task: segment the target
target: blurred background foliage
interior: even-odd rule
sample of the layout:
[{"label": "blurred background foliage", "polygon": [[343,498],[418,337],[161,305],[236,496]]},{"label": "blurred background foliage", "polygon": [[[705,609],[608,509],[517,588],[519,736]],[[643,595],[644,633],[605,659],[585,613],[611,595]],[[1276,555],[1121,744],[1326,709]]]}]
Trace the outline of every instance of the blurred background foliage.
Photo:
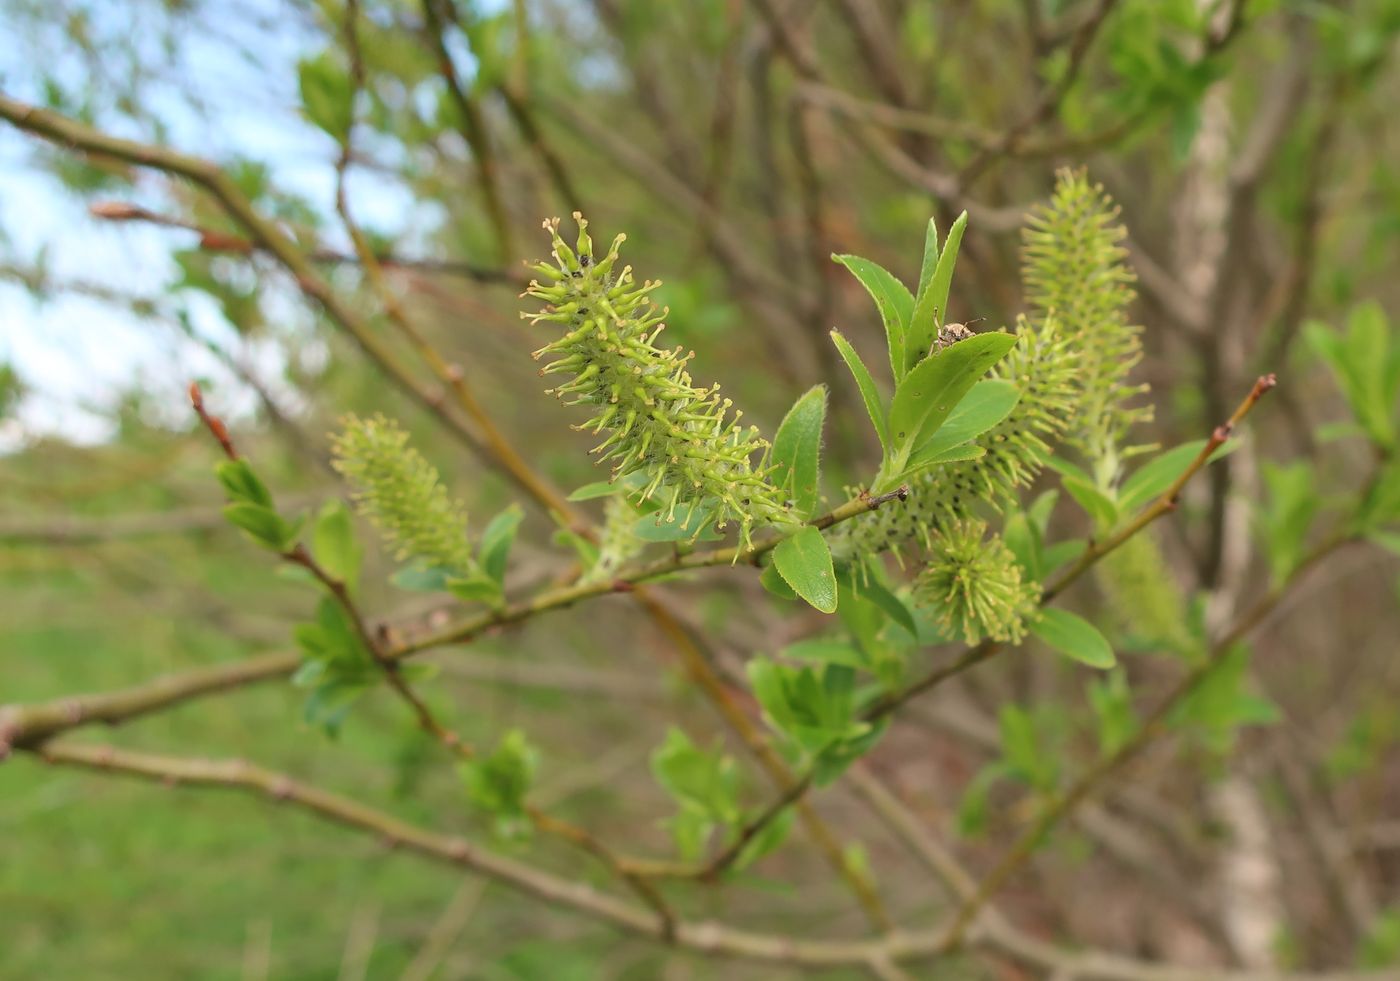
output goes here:
[{"label": "blurred background foliage", "polygon": [[[2,0],[0,90],[126,136],[214,158],[257,206],[321,259],[333,286],[382,323],[335,208],[337,139],[355,121],[346,193],[401,300],[534,466],[566,490],[599,478],[528,356],[541,337],[518,318],[524,261],[547,252],[539,220],[581,208],[604,240],[623,229],[640,279],[660,278],[671,333],[768,434],[797,395],[821,380],[832,385],[826,457],[831,504],[877,462],[856,393],[826,336],[834,326],[878,362],[879,319],[831,252],[863,254],[914,280],[926,218],[971,214],[948,317],[1008,326],[1022,307],[1018,268],[1020,216],[1049,192],[1057,165],[1084,166],[1122,204],[1158,414],[1144,435],[1168,447],[1208,434],[1262,370],[1283,382],[1241,449],[1192,488],[1133,571],[1131,552],[1075,604],[1114,630],[1119,653],[1163,641],[1151,604],[1226,624],[1243,598],[1292,571],[1318,523],[1394,448],[1394,404],[1345,373],[1399,346],[1400,174],[1396,0],[799,0],[363,1],[357,63],[349,56],[340,0]],[[400,391],[203,195],[181,180],[33,142],[7,127],[0,141],[0,703],[38,701],[280,648],[311,605],[219,519],[214,448],[187,413],[183,387],[197,377],[280,498],[306,507],[338,493],[326,436],[346,411],[397,417],[482,527],[516,495]],[[1042,930],[1170,961],[1293,969],[1400,964],[1400,674],[1395,560],[1373,550],[1342,553],[1265,627],[1221,737],[1160,746],[1121,788],[1062,833],[1007,902]],[[319,977],[668,978],[797,976],[666,951],[253,800],[155,788],[16,760],[0,768],[0,977]],[[670,804],[646,764],[671,722],[714,733],[713,716],[678,680],[664,636],[621,601],[441,652],[433,705],[469,738],[489,744],[518,724],[542,750],[538,796],[617,840],[665,850]],[[975,860],[994,855],[1073,761],[1120,737],[1132,698],[1121,674],[1094,681],[1054,660],[1017,656],[940,692],[892,730],[871,764]],[[441,827],[490,832],[397,704],[375,693],[330,738],[301,720],[300,693],[274,684],[189,705],[129,727],[127,745],[256,758]],[[816,936],[859,926],[859,916],[807,848],[793,845],[696,911]],[[714,656],[729,666],[811,633],[815,615],[769,608],[754,584],[717,579],[670,594],[682,621],[711,631]],[[921,876],[838,788],[819,803],[912,918],[934,916]],[[530,510],[511,567],[511,587],[548,583],[562,572],[548,519]],[[443,611],[387,584],[389,557],[370,555],[365,605],[432,623]],[[1231,884],[1243,824],[1263,830],[1264,886]],[[1126,657],[1133,692],[1163,688],[1170,660]],[[950,960],[922,977],[1032,976]],[[580,877],[599,875],[574,855],[542,841],[529,846]],[[1266,925],[1262,945],[1233,931],[1232,902]],[[1062,505],[1056,520],[1079,534],[1092,524]]]}]

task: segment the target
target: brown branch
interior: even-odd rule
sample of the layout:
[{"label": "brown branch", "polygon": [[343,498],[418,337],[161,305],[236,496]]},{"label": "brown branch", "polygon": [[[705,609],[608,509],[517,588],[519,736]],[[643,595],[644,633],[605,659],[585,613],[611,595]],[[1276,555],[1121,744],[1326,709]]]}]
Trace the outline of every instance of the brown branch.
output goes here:
[{"label": "brown branch", "polygon": [[[374,332],[365,318],[337,295],[294,241],[277,224],[261,217],[230,178],[210,162],[169,149],[110,136],[68,117],[0,95],[0,116],[24,130],[56,144],[99,156],[110,157],[184,178],[204,188],[249,235],[254,244],[273,255],[295,279],[304,294],[322,308],[389,377],[408,396],[435,416],[456,437],[489,461],[491,455],[480,436],[445,408],[441,397],[421,387],[412,374]],[[541,486],[524,486],[525,491],[537,500]]]},{"label": "brown branch", "polygon": [[511,225],[503,201],[495,156],[480,108],[463,87],[450,52],[446,44],[444,19],[438,8],[439,2],[445,3],[451,17],[453,0],[422,0],[421,6],[427,39],[437,61],[438,69],[457,112],[460,132],[474,154],[477,170],[478,186],[497,237],[502,263],[508,263],[514,255]]},{"label": "brown branch", "polygon": [[[161,214],[139,206],[117,201],[94,202],[88,210],[93,217],[113,222],[136,221],[193,232],[199,236],[198,247],[206,251],[248,255],[269,252],[267,247],[244,237],[203,227],[194,222],[174,216]],[[523,288],[528,278],[523,273],[456,260],[401,256],[389,251],[377,250],[373,256],[382,267],[469,279],[478,282]],[[326,247],[317,247],[305,253],[310,262],[331,265],[361,265],[357,256]]]},{"label": "brown branch", "polygon": [[1177,707],[1206,681],[1234,649],[1236,644],[1250,633],[1274,610],[1290,589],[1297,585],[1307,572],[1353,538],[1347,534],[1337,534],[1315,549],[1295,568],[1288,581],[1263,596],[1213,646],[1208,657],[1180,680],[1147,717],[1131,739],[1114,752],[1103,757],[1049,804],[979,885],[976,894],[963,905],[947,934],[948,949],[956,948],[962,941],[965,932],[989,900],[1029,859],[1044,838],[1104,781],[1115,774],[1167,730],[1168,718]]},{"label": "brown branch", "polygon": [[547,902],[588,915],[631,933],[712,954],[779,963],[812,966],[866,965],[874,957],[909,958],[931,948],[936,938],[929,933],[900,935],[883,940],[812,941],[740,931],[711,922],[677,924],[670,938],[662,918],[593,889],[475,847],[464,840],[428,831],[348,798],[309,785],[240,760],[208,760],[173,757],[108,747],[61,742],[46,745],[36,753],[46,762],[144,778],[175,786],[218,787],[240,790],[307,810],[335,823],[371,834],[389,847],[401,847],[439,862],[472,870]]},{"label": "brown branch", "polygon": [[[138,538],[188,534],[194,532],[216,531],[231,528],[220,507],[190,507],[146,514],[128,514],[98,517],[30,515],[13,515],[0,518],[0,543],[30,545],[64,546],[87,545]],[[325,495],[300,495],[288,504],[294,509],[309,504]]]},{"label": "brown branch", "polygon": [[996,146],[982,149],[964,168],[957,177],[963,187],[970,183],[996,159],[1014,148],[1029,131],[1049,119],[1054,113],[1069,90],[1077,80],[1093,41],[1117,0],[1097,0],[1097,4],[1073,34],[1069,43],[1068,62],[1063,74],[1054,84],[1045,88],[1030,110],[1006,129]]}]

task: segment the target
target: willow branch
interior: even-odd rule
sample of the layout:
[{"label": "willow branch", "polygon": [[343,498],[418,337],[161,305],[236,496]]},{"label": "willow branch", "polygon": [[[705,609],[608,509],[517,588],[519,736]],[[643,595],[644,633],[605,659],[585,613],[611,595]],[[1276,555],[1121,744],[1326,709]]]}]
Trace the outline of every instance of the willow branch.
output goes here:
[{"label": "willow branch", "polygon": [[1184,676],[1158,704],[1131,738],[1116,751],[1102,758],[1048,805],[979,885],[977,891],[962,907],[949,930],[947,940],[950,949],[960,944],[966,930],[991,898],[1028,860],[1045,837],[1104,781],[1118,772],[1158,737],[1167,732],[1170,714],[1204,683],[1234,650],[1236,645],[1263,621],[1307,572],[1353,538],[1347,534],[1338,534],[1327,540],[1301,561],[1287,581],[1258,600],[1212,647],[1208,657]]},{"label": "willow branch", "polygon": [[319,306],[404,393],[435,416],[457,438],[488,460],[490,455],[480,436],[445,408],[441,397],[424,389],[356,309],[341,299],[315,268],[313,262],[277,224],[261,216],[229,177],[211,162],[170,149],[112,136],[71,118],[0,95],[0,116],[23,130],[61,146],[182,177],[207,190],[260,250],[268,252],[293,276],[302,292]]},{"label": "willow branch", "polygon": [[487,852],[462,839],[434,833],[363,804],[241,760],[210,760],[167,756],[97,745],[55,742],[35,751],[44,762],[148,779],[169,785],[234,789],[304,809],[330,821],[372,835],[387,846],[403,848],[442,863],[477,872],[545,902],[573,910],[638,935],[708,953],[778,963],[812,966],[866,965],[875,957],[908,958],[931,948],[936,938],[930,933],[903,935],[882,940],[813,941],[741,931],[711,922],[679,923],[671,937],[660,917],[577,882],[563,879],[528,865]]},{"label": "willow branch", "polygon": [[497,236],[502,261],[508,262],[514,254],[510,220],[504,206],[495,156],[480,108],[463,87],[445,40],[445,26],[438,8],[438,0],[422,0],[421,6],[428,41],[438,64],[438,71],[447,87],[449,95],[457,111],[460,131],[475,157],[479,189]]},{"label": "willow branch", "polygon": [[[268,252],[267,248],[247,238],[204,227],[185,219],[152,211],[143,207],[119,201],[94,202],[88,210],[93,217],[112,222],[136,221],[194,232],[199,238],[198,247],[204,251],[249,255]],[[528,278],[523,273],[457,260],[402,256],[388,251],[376,250],[373,257],[381,267],[462,278],[489,284],[500,284],[523,288]],[[306,252],[312,262],[329,265],[361,265],[359,256],[326,247],[318,247]]]}]

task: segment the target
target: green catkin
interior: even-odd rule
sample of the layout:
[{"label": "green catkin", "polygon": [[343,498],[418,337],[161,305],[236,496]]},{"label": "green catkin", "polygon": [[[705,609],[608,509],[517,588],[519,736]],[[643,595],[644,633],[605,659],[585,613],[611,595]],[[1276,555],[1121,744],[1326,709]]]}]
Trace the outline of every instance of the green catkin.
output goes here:
[{"label": "green catkin", "polygon": [[613,495],[606,499],[603,524],[598,547],[598,557],[581,580],[584,584],[608,580],[614,576],[628,561],[641,553],[648,543],[635,534],[633,529],[642,515],[620,495]]},{"label": "green catkin", "polygon": [[1157,540],[1149,527],[1138,533],[1102,559],[1094,569],[1094,577],[1119,627],[1126,636],[1151,643],[1175,655],[1192,661],[1200,655],[1200,645],[1188,626],[1187,602],[1175,579],[1168,571]]},{"label": "green catkin", "polygon": [[410,559],[463,577],[475,569],[475,564],[466,534],[467,516],[463,505],[450,497],[436,469],[408,444],[409,434],[394,422],[379,414],[367,420],[351,415],[344,420],[342,432],[333,438],[334,467],[352,484],[354,507],[382,533],[400,561]]},{"label": "green catkin", "polygon": [[1146,391],[1148,386],[1130,384],[1127,377],[1142,358],[1141,327],[1129,324],[1127,312],[1134,298],[1134,275],[1127,265],[1126,230],[1119,221],[1119,209],[1099,185],[1090,183],[1084,171],[1060,170],[1050,203],[1031,209],[1023,232],[1022,269],[1027,301],[1033,310],[1057,318],[1079,356],[1079,408],[1067,438],[1093,465],[1095,480],[1106,490],[1120,477],[1123,440],[1132,425],[1151,419],[1151,405],[1129,406],[1129,402]]},{"label": "green catkin", "polygon": [[574,250],[560,238],[557,219],[544,223],[551,239],[555,263],[533,266],[540,278],[531,282],[526,294],[547,304],[529,320],[560,324],[564,334],[534,353],[536,358],[552,357],[540,374],[567,374],[570,380],[551,391],[569,404],[592,407],[594,416],[577,428],[605,437],[591,452],[613,463],[613,480],[641,471],[647,477],[632,500],[659,502],[658,521],[688,521],[697,508],[710,507],[716,528],[735,520],[746,543],[752,526],[789,520],[781,492],[768,481],[768,444],[754,427],[740,427],[741,413],[719,394],[719,386],[695,388],[686,367],[694,353],[655,347],[665,314],[648,298],[659,282],[635,283],[630,267],[618,269],[618,249],[626,236],[618,235],[604,257],[595,258],[585,219],[575,213],[580,233]]},{"label": "green catkin", "polygon": [[930,551],[934,557],[913,584],[915,600],[931,608],[946,633],[974,645],[984,636],[993,640],[1017,644],[1025,637],[1027,619],[1037,607],[1040,590],[1035,583],[1024,581],[1022,569],[1006,544],[998,536],[986,537],[987,523],[976,519],[948,521],[930,535]]}]

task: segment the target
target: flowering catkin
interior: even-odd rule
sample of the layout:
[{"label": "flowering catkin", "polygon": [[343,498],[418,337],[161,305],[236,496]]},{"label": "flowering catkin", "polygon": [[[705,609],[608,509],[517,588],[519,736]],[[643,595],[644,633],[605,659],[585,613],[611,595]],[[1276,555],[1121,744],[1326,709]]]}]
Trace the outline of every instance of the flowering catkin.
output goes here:
[{"label": "flowering catkin", "polygon": [[933,558],[914,583],[914,599],[930,608],[948,635],[960,635],[969,645],[986,636],[997,641],[1019,643],[1025,635],[1027,618],[1037,607],[1040,590],[1036,584],[1025,581],[1022,569],[1006,544],[998,537],[985,538],[987,526],[982,520],[971,519],[946,522],[930,535],[929,549]]},{"label": "flowering catkin", "polygon": [[466,532],[467,515],[462,504],[452,499],[433,466],[408,444],[409,434],[382,414],[366,419],[351,415],[344,420],[342,432],[333,438],[334,468],[351,482],[356,509],[372,523],[392,545],[399,560],[414,559],[428,566],[460,576],[467,576],[476,567]]},{"label": "flowering catkin", "polygon": [[1060,170],[1051,201],[1030,211],[1023,234],[1022,265],[1026,298],[1032,309],[1057,318],[1080,358],[1078,415],[1067,439],[1093,464],[1096,477],[1105,487],[1117,479],[1120,459],[1119,444],[1131,425],[1151,418],[1151,406],[1128,406],[1147,386],[1129,384],[1128,375],[1142,358],[1141,327],[1129,324],[1127,311],[1134,298],[1134,275],[1127,265],[1126,232],[1119,219],[1119,209],[1099,184],[1091,184],[1083,171]]},{"label": "flowering catkin", "polygon": [[540,374],[566,373],[570,379],[552,391],[571,405],[589,406],[594,415],[577,428],[606,437],[592,452],[613,463],[613,480],[641,471],[646,478],[631,499],[659,502],[658,521],[690,521],[697,508],[707,508],[716,528],[736,519],[745,541],[752,526],[787,520],[781,493],[768,479],[768,444],[753,427],[740,427],[741,413],[719,394],[719,385],[697,389],[685,367],[695,354],[655,347],[665,316],[648,298],[659,282],[635,283],[630,267],[617,268],[619,247],[626,236],[618,235],[605,255],[596,259],[585,219],[575,213],[580,233],[573,250],[559,236],[557,219],[546,222],[555,262],[533,266],[540,278],[531,282],[526,294],[547,304],[539,313],[525,315],[532,321],[560,324],[564,333],[535,353],[535,358],[552,357]]}]

